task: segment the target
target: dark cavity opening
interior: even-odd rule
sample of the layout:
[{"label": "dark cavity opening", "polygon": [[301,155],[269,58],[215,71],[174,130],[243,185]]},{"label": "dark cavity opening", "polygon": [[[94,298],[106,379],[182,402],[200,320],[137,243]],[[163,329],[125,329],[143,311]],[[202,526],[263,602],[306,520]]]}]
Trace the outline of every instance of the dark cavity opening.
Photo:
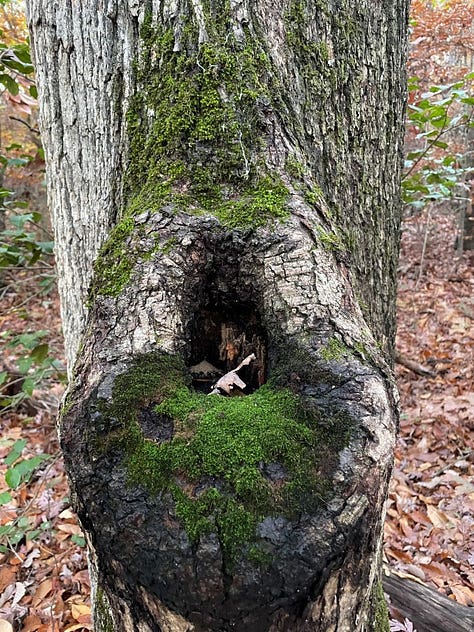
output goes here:
[{"label": "dark cavity opening", "polygon": [[236,389],[235,395],[250,394],[266,382],[267,337],[258,312],[253,306],[246,304],[235,304],[230,307],[207,305],[194,315],[191,332],[191,353],[190,362],[194,389],[208,393],[221,376],[234,369],[250,354],[255,354],[256,360],[239,370],[238,375],[246,385],[244,390]]}]

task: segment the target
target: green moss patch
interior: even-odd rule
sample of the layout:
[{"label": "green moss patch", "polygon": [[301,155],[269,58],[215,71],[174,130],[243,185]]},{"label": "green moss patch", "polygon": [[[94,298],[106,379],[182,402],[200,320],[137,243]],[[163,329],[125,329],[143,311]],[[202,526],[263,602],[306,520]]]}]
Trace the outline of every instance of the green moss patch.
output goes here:
[{"label": "green moss patch", "polygon": [[141,49],[136,64],[136,93],[132,96],[127,116],[127,130],[129,141],[128,167],[124,177],[125,204],[120,221],[101,250],[95,268],[94,293],[117,297],[129,281],[136,262],[150,254],[130,251],[129,243],[138,228],[133,226],[133,218],[148,210],[152,215],[164,208],[196,215],[213,215],[227,228],[254,228],[289,217],[288,203],[289,191],[279,174],[266,166],[265,159],[265,108],[271,107],[274,80],[268,57],[254,33],[248,33],[238,42],[230,26],[231,16],[229,2],[218,2],[204,6],[208,42],[198,44],[198,27],[191,16],[183,23],[178,44],[172,27],[153,24],[150,14],[146,17],[141,32]]},{"label": "green moss patch", "polygon": [[382,582],[379,580],[374,586],[372,594],[372,606],[375,613],[374,632],[390,632],[389,617],[389,613],[383,589]]},{"label": "green moss patch", "polygon": [[[124,452],[129,484],[145,486],[152,494],[169,493],[174,500],[176,513],[191,540],[196,542],[202,534],[213,532],[218,535],[225,558],[230,564],[244,544],[255,542],[256,525],[267,515],[281,514],[291,518],[313,510],[330,495],[330,483],[322,474],[328,462],[347,444],[350,434],[350,424],[346,417],[320,418],[315,412],[306,410],[303,400],[287,388],[277,389],[267,383],[251,395],[231,398],[194,392],[188,385],[185,370],[179,358],[154,354],[138,358],[129,370],[116,378],[113,390],[113,401],[103,413],[114,418],[114,431],[105,442],[107,448],[120,448]],[[140,425],[140,411],[152,405],[156,423],[172,420],[174,429],[171,439],[160,442],[145,438]],[[265,555],[257,547],[253,546],[253,558]]]},{"label": "green moss patch", "polygon": [[288,193],[277,174],[270,172],[264,165],[261,148],[263,141],[259,103],[269,101],[269,65],[267,55],[249,34],[245,42],[237,42],[230,28],[230,7],[224,2],[205,8],[209,41],[198,46],[197,26],[190,17],[182,29],[178,52],[173,29],[152,25],[150,18],[145,21],[141,34],[142,54],[138,64],[137,81],[140,88],[132,99],[128,115],[128,128],[130,139],[130,158],[126,181],[132,209],[171,204],[184,211],[212,213],[229,227],[262,225],[272,218],[281,219],[289,214],[285,210]]}]

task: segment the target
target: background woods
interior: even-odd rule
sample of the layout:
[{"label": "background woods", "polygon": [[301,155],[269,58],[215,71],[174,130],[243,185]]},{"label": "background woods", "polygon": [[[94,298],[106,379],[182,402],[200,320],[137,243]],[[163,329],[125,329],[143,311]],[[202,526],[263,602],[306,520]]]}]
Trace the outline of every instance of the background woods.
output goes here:
[{"label": "background woods", "polygon": [[[474,5],[469,0],[435,3],[416,0],[412,3],[409,109],[407,127],[404,193],[406,204],[399,275],[398,326],[397,348],[401,362],[397,367],[402,409],[401,427],[386,523],[385,562],[395,571],[410,575],[466,606],[474,605],[474,577],[473,538],[474,526],[473,447],[474,285],[472,251],[472,146]],[[3,478],[0,484],[0,536],[1,540],[0,617],[4,630],[34,631],[91,629],[89,591],[83,536],[70,509],[65,477],[57,447],[54,419],[61,392],[60,330],[49,224],[44,198],[42,154],[36,129],[34,90],[25,37],[24,20],[16,2],[0,3],[3,36],[0,52],[0,83],[4,86],[1,116],[0,229],[2,363],[0,367]],[[398,612],[391,613],[402,622],[394,630],[410,629]],[[416,365],[417,371],[407,368],[407,359]]]}]

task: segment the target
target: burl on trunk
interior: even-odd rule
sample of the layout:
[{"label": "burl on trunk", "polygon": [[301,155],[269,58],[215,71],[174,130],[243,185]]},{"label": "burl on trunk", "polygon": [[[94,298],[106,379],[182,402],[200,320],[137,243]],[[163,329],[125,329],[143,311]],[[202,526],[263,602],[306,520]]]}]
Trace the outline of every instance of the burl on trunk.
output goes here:
[{"label": "burl on trunk", "polygon": [[[128,254],[150,253],[136,263],[130,280],[117,297],[97,295],[84,347],[62,421],[62,444],[76,496],[77,509],[98,557],[99,584],[113,606],[118,629],[131,629],[144,619],[153,630],[159,621],[177,617],[176,630],[330,630],[342,610],[353,617],[372,600],[382,521],[381,509],[390,471],[395,424],[391,388],[366,330],[343,269],[308,228],[311,210],[295,197],[286,201],[294,216],[285,222],[254,230],[228,230],[215,219],[196,217],[166,209],[136,217],[127,242]],[[204,360],[219,373],[233,369],[251,351],[257,359],[239,371],[246,388],[234,397],[203,393],[202,380],[188,370]]]}]

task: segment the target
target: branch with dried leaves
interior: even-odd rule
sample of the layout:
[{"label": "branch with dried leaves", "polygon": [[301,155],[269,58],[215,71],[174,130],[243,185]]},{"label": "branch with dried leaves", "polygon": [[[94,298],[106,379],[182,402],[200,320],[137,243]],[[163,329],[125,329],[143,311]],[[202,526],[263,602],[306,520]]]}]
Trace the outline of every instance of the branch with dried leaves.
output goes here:
[{"label": "branch with dried leaves", "polygon": [[253,353],[248,356],[234,369],[228,372],[217,381],[209,394],[231,395],[236,387],[241,390],[245,389],[246,383],[237,375],[238,371],[244,367],[249,365],[252,361],[256,360],[256,356]]}]

